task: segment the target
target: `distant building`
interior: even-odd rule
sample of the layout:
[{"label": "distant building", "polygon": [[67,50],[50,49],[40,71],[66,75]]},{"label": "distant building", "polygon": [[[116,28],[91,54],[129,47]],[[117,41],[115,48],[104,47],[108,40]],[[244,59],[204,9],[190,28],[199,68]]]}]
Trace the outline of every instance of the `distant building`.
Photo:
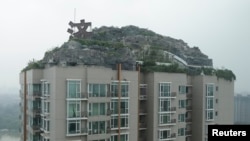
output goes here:
[{"label": "distant building", "polygon": [[235,109],[234,116],[234,123],[237,124],[250,124],[250,95],[244,95],[238,94],[234,96],[234,103],[235,101],[234,105]]},{"label": "distant building", "polygon": [[80,66],[58,66],[48,67],[44,69],[34,69],[20,73],[20,82],[21,88],[20,92],[22,116],[21,115],[22,127],[22,141],[26,138],[26,141],[207,141],[207,126],[211,124],[233,124],[234,120],[234,81],[227,81],[223,79],[219,79],[215,76],[207,76],[203,75],[195,76],[190,76],[184,73],[163,73],[161,72],[143,73],[133,70],[121,70],[119,66],[116,70],[102,67],[78,65]]}]

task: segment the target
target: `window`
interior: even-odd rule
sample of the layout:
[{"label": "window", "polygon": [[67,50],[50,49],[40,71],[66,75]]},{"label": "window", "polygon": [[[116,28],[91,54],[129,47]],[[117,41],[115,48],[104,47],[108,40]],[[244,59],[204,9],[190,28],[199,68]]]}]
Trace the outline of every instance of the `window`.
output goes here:
[{"label": "window", "polygon": [[160,83],[159,88],[159,97],[170,97],[170,83]]},{"label": "window", "polygon": [[170,99],[164,98],[166,99],[160,99],[160,104],[159,102],[160,106],[159,105],[160,109],[159,111],[162,112],[167,112],[171,111],[171,105],[170,107],[171,103]]},{"label": "window", "polygon": [[120,116],[121,123],[120,127],[128,127],[128,115],[124,115]]},{"label": "window", "polygon": [[45,96],[50,94],[50,86],[48,82],[46,81],[42,81],[42,95]]},{"label": "window", "polygon": [[68,120],[67,123],[67,134],[80,134],[80,120]]},{"label": "window", "polygon": [[105,84],[89,84],[89,90],[88,88],[89,97],[106,97],[107,95],[107,85]]},{"label": "window", "polygon": [[218,116],[218,111],[216,111],[215,114],[215,116]]},{"label": "window", "polygon": [[179,94],[186,94],[186,86],[182,85],[180,85],[179,88]]},{"label": "window", "polygon": [[170,137],[170,130],[160,130],[159,133],[159,139],[166,139]]},{"label": "window", "polygon": [[214,110],[206,110],[206,119],[209,120],[213,120],[214,118]]},{"label": "window", "polygon": [[118,116],[111,116],[111,128],[118,128]]},{"label": "window", "polygon": [[178,131],[178,136],[184,136],[185,134],[185,128],[179,128]]},{"label": "window", "polygon": [[[121,97],[128,97],[128,93],[129,89],[128,84],[130,84],[126,81],[122,81],[120,82],[121,84]],[[112,82],[111,85],[111,96],[114,97],[118,97],[118,86],[119,82]]]},{"label": "window", "polygon": [[219,86],[216,86],[216,91],[219,91]]},{"label": "window", "polygon": [[106,113],[106,104],[104,103],[89,103],[89,116],[90,116],[105,115]]},{"label": "window", "polygon": [[214,120],[214,85],[212,84],[207,84],[206,87],[206,120]]},{"label": "window", "polygon": [[42,126],[43,130],[49,132],[50,130],[50,121],[47,119],[42,118]]},{"label": "window", "polygon": [[167,124],[171,122],[171,114],[169,113],[161,113],[160,116],[160,124]]},{"label": "window", "polygon": [[214,96],[214,85],[212,84],[207,84],[206,87],[206,96]]},{"label": "window", "polygon": [[81,107],[80,101],[67,101],[67,117],[70,118],[76,118],[81,116],[81,112],[80,105]]},{"label": "window", "polygon": [[207,107],[205,108],[209,109],[213,109],[214,107],[214,98],[212,97],[207,97],[206,99]]},{"label": "window", "polygon": [[43,114],[50,113],[50,102],[46,101],[47,100],[42,99],[41,103],[42,111]]},{"label": "window", "polygon": [[[128,134],[121,134],[120,137],[120,141],[128,141]],[[111,141],[118,141],[118,135],[112,135],[111,137]]]},{"label": "window", "polygon": [[185,118],[186,114],[179,114],[178,117],[178,122],[185,122]]},{"label": "window", "polygon": [[179,108],[186,108],[186,100],[179,100]]},{"label": "window", "polygon": [[120,110],[121,114],[127,114],[128,112],[128,99],[122,99],[120,104],[121,108],[121,112]]},{"label": "window", "polygon": [[[128,114],[129,108],[129,103],[128,99],[121,99],[120,106],[120,114]],[[111,108],[112,114],[118,114],[118,99],[112,99],[111,102]]]},{"label": "window", "polygon": [[216,103],[218,103],[218,99],[216,99]]},{"label": "window", "polygon": [[95,121],[93,122],[89,122],[89,134],[105,134],[106,132],[106,125],[105,121]]},{"label": "window", "polygon": [[79,98],[81,97],[80,92],[81,94],[81,81],[79,80],[68,80],[67,83],[67,98]]},{"label": "window", "polygon": [[39,96],[41,93],[41,85],[39,84],[28,84],[28,95],[34,95]]},{"label": "window", "polygon": [[[120,123],[121,121],[120,126],[121,128],[125,127],[129,127],[128,124],[128,115],[121,115],[120,118]],[[118,116],[111,116],[111,128],[118,128]]]}]

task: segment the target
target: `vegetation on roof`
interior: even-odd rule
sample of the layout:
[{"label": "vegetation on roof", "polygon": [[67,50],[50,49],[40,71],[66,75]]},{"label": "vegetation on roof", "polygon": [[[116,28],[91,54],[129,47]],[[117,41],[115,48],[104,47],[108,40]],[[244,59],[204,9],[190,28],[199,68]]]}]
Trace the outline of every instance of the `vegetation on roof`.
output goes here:
[{"label": "vegetation on roof", "polygon": [[141,68],[141,72],[162,72],[177,73],[186,73],[186,69],[182,68],[180,68],[178,64],[174,63],[169,65],[157,65],[155,61],[146,60],[148,61],[144,61],[142,66]]},{"label": "vegetation on roof", "polygon": [[43,69],[44,67],[41,62],[42,61],[38,61],[34,59],[32,60],[30,60],[27,65],[23,70],[22,68],[22,72],[33,69]]},{"label": "vegetation on roof", "polygon": [[221,78],[229,81],[233,81],[236,80],[236,76],[235,75],[231,70],[227,69],[223,69],[207,68],[203,67],[199,68],[192,68],[190,67],[187,72],[190,75],[199,75],[203,73],[205,75],[212,76],[214,75],[218,77],[216,78]]}]

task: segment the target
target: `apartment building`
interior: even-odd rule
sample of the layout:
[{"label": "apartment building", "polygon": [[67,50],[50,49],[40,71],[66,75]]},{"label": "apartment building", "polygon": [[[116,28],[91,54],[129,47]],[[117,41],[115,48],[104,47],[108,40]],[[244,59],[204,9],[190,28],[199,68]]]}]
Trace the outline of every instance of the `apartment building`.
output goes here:
[{"label": "apartment building", "polygon": [[194,141],[207,140],[208,130],[208,125],[215,124],[233,124],[234,120],[234,83],[231,81],[227,81],[223,79],[218,79],[217,77],[213,76],[205,76],[201,75],[199,76],[194,76],[191,78],[192,86],[193,86],[192,93],[192,113],[193,111],[192,118],[192,140]]},{"label": "apartment building", "polygon": [[233,124],[233,104],[234,82],[219,79],[215,76],[189,76],[184,73],[162,73],[158,72],[144,73],[134,70],[121,70],[122,66],[118,65],[117,69],[106,68],[98,66],[86,66],[82,65],[74,66],[58,66],[35,69],[20,73],[20,79],[21,91],[20,89],[22,117],[21,115],[22,127],[22,141],[123,141],[206,141],[207,137],[207,125],[212,124]]},{"label": "apartment building", "polygon": [[234,96],[234,110],[235,108],[234,115],[234,123],[237,124],[250,124],[250,109],[249,111],[250,103],[250,95],[248,94],[238,94]]}]

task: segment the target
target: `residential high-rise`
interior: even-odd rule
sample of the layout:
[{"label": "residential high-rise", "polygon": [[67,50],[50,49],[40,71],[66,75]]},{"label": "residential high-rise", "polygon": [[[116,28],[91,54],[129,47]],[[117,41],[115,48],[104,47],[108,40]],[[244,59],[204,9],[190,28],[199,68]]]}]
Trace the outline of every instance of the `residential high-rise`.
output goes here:
[{"label": "residential high-rise", "polygon": [[191,76],[184,73],[172,73],[154,72],[144,73],[137,70],[122,70],[120,65],[115,69],[108,68],[97,66],[86,66],[82,65],[74,66],[62,66],[58,65],[39,69],[31,69],[20,74],[20,83],[21,87],[20,94],[21,98],[22,122],[22,140],[31,141],[135,141],[206,141],[207,137],[207,125],[212,124],[233,124],[234,115],[233,111],[234,107],[234,81],[229,81],[213,76],[197,75],[199,76]]},{"label": "residential high-rise", "polygon": [[235,108],[234,115],[234,123],[237,124],[250,124],[250,109],[249,111],[250,103],[250,95],[248,95],[238,94],[234,96],[234,110]]}]

